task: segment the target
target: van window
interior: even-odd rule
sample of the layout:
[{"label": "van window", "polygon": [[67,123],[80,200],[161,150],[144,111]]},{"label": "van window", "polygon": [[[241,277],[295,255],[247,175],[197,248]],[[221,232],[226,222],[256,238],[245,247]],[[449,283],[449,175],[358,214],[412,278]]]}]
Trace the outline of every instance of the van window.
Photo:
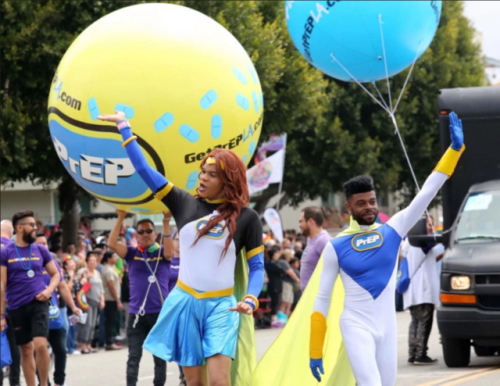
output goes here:
[{"label": "van window", "polygon": [[462,210],[457,227],[455,242],[459,243],[472,242],[483,242],[500,241],[500,190],[492,190],[494,191],[475,192],[470,194]]}]

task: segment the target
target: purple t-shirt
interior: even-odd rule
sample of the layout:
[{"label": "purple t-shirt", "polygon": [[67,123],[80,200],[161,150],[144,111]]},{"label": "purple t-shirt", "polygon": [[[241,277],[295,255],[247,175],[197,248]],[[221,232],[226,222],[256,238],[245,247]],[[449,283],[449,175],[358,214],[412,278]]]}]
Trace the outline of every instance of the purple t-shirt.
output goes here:
[{"label": "purple t-shirt", "polygon": [[316,267],[320,257],[326,245],[332,238],[326,230],[322,230],[316,237],[307,239],[307,245],[302,255],[301,260],[300,277],[301,285],[301,289],[303,292],[312,275]]},{"label": "purple t-shirt", "polygon": [[[163,247],[159,250],[152,252],[141,252],[138,247],[127,246],[128,251],[125,259],[129,267],[130,296],[129,311],[133,314],[137,314],[144,301],[149,284],[149,278],[156,269],[156,275],[164,300],[169,295],[169,288],[170,261],[165,260],[163,256]],[[145,313],[150,314],[159,313],[162,307],[161,298],[159,294],[157,284],[153,283],[150,288],[147,300],[145,306]],[[146,260],[149,264],[149,269]]]},{"label": "purple t-shirt", "polygon": [[11,244],[12,242],[12,240],[6,237],[2,236],[1,237],[1,248],[3,248]]},{"label": "purple t-shirt", "polygon": [[31,264],[30,270],[33,270],[35,275],[31,278],[27,275],[28,271],[30,257],[29,256],[30,247],[17,247],[19,254],[19,258],[14,243],[12,243],[6,247],[2,248],[1,255],[1,265],[7,267],[7,279],[6,296],[8,300],[7,308],[10,310],[15,310],[29,303],[34,300],[36,295],[41,292],[46,288],[44,274],[43,276],[44,267],[53,260],[49,251],[45,247],[35,243],[31,244],[32,249]]},{"label": "purple t-shirt", "polygon": [[171,292],[176,285],[178,279],[180,264],[180,258],[178,257],[172,257],[170,270],[169,281],[169,292]]}]

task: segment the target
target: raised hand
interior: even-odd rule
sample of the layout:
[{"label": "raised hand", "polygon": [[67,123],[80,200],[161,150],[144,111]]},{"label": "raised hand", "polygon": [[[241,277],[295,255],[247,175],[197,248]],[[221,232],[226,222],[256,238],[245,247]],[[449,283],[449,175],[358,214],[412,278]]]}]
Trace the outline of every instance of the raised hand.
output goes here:
[{"label": "raised hand", "polygon": [[126,218],[127,212],[124,211],[119,209],[116,209],[116,212],[118,216],[119,217],[117,218],[122,220]]},{"label": "raised hand", "polygon": [[449,116],[450,122],[450,130],[452,145],[451,143],[451,148],[455,150],[460,151],[462,147],[464,142],[464,138],[462,124],[461,120],[460,120],[455,112],[451,112]]},{"label": "raised hand", "polygon": [[116,111],[114,112],[116,113],[107,115],[108,114],[102,114],[97,117],[99,120],[104,121],[112,122],[117,123],[123,120],[126,120],[125,113],[120,111]]}]

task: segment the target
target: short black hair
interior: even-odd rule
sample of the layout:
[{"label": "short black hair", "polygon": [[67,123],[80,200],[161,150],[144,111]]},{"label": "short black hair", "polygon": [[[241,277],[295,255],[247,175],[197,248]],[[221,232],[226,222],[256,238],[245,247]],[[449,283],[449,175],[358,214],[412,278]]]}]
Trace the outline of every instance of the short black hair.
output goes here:
[{"label": "short black hair", "polygon": [[88,252],[85,259],[88,264],[90,257],[94,256],[93,257],[97,260],[95,261],[98,261],[98,256],[95,252],[92,251]]},{"label": "short black hair", "polygon": [[34,219],[34,212],[30,210],[24,210],[26,211],[21,211],[14,214],[12,218],[12,223],[14,228],[14,232],[15,232],[16,226],[19,221],[23,219],[29,217],[33,217]]},{"label": "short black hair", "polygon": [[319,207],[311,206],[312,207],[307,207],[302,211],[304,214],[304,218],[306,222],[310,219],[312,218],[317,226],[321,227],[324,221],[324,217],[322,212],[320,208]]},{"label": "short black hair", "polygon": [[136,225],[136,229],[138,229],[138,228],[141,224],[148,223],[152,225],[153,229],[155,229],[155,225],[153,221],[150,219],[143,219],[139,221],[138,221]]},{"label": "short black hair", "polygon": [[343,187],[344,193],[347,199],[353,196],[354,194],[370,192],[375,190],[374,184],[373,180],[371,176],[364,175],[360,175],[355,177],[344,183]]},{"label": "short black hair", "polygon": [[113,250],[108,250],[104,255],[101,261],[101,264],[103,264],[107,263],[108,260],[112,258],[113,254],[114,256],[116,252],[112,251]]},{"label": "short black hair", "polygon": [[36,233],[36,237],[38,238],[39,237],[43,237],[47,238],[47,236],[42,232],[40,231]]},{"label": "short black hair", "polygon": [[274,246],[269,249],[268,254],[269,258],[272,259],[273,255],[280,252],[280,248],[278,246]]}]

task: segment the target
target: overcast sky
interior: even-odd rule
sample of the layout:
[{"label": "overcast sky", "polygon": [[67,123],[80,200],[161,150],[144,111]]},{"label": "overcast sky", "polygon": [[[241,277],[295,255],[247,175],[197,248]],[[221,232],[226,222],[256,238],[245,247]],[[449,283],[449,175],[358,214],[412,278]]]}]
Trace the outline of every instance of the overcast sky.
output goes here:
[{"label": "overcast sky", "polygon": [[465,1],[465,14],[472,22],[475,29],[482,33],[482,41],[483,51],[486,56],[491,57],[500,61],[500,1]]}]

